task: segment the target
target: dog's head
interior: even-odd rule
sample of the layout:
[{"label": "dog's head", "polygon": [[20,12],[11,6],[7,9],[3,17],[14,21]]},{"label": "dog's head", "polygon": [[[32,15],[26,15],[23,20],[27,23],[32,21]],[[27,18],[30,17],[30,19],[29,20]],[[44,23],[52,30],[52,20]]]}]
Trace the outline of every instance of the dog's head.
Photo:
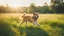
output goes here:
[{"label": "dog's head", "polygon": [[34,12],[33,15],[34,19],[37,20],[39,16],[39,13]]}]

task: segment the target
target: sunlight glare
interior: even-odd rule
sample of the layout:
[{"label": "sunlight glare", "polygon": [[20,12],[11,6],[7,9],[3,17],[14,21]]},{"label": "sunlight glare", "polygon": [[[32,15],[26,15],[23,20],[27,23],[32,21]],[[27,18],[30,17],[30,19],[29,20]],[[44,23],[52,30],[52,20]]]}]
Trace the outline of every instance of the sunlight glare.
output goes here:
[{"label": "sunlight glare", "polygon": [[0,5],[6,5],[7,4],[11,7],[23,6],[30,6],[30,3],[35,3],[37,7],[38,6],[43,6],[46,1],[48,5],[50,5],[50,1],[52,0],[0,0]]}]

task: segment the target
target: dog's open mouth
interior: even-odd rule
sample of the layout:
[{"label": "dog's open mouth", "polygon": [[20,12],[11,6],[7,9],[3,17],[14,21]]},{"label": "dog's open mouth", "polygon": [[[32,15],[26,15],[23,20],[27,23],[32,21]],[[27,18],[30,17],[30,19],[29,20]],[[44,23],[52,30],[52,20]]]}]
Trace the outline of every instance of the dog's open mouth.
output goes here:
[{"label": "dog's open mouth", "polygon": [[37,20],[39,16],[33,16],[32,18],[35,20]]}]

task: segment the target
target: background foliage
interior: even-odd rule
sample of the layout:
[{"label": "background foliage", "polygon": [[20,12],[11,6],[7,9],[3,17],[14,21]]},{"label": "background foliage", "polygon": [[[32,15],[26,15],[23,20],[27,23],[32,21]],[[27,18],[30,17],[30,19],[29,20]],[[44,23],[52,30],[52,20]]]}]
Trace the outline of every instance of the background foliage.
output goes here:
[{"label": "background foliage", "polygon": [[36,6],[36,4],[32,3],[31,3],[29,7],[22,7],[22,6],[15,8],[9,7],[8,3],[7,5],[6,3],[6,8],[4,5],[0,6],[0,13],[30,13],[34,12],[45,13],[64,13],[64,4],[63,0],[54,0],[56,1],[52,0],[51,0],[50,5],[49,7],[48,5],[45,1],[44,6]]}]

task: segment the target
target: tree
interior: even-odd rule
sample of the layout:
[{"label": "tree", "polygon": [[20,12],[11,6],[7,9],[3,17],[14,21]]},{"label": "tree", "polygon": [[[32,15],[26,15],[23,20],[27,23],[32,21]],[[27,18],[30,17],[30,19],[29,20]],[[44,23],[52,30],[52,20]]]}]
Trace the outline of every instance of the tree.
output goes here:
[{"label": "tree", "polygon": [[0,13],[5,13],[5,8],[3,4],[1,7],[0,5]]},{"label": "tree", "polygon": [[50,13],[51,10],[50,10],[48,5],[45,1],[44,6],[40,6],[38,9],[40,13]]},{"label": "tree", "polygon": [[36,7],[34,3],[31,3],[28,9],[28,13],[36,12]]},{"label": "tree", "polygon": [[63,11],[64,7],[64,3],[63,0],[51,0],[51,8],[57,13],[64,13],[64,9]]}]

